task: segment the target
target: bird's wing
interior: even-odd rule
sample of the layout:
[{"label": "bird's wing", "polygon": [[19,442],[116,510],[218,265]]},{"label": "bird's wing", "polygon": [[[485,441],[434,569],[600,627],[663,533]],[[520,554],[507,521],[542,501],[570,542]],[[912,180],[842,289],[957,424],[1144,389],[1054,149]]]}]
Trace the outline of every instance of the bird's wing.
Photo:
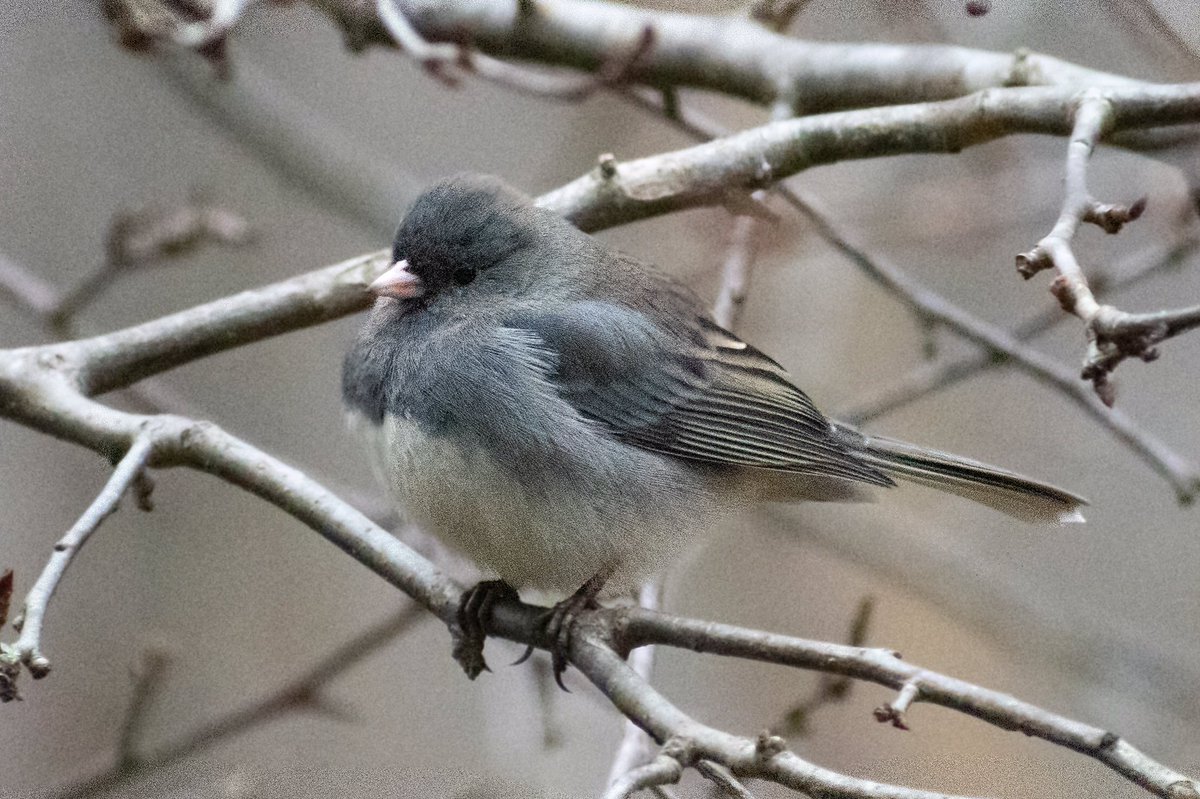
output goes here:
[{"label": "bird's wing", "polygon": [[852,454],[838,441],[830,424],[776,362],[703,316],[697,319],[699,334],[686,340],[670,335],[644,315],[620,304],[582,300],[556,312],[528,311],[512,315],[503,322],[507,327],[535,334],[556,364],[552,376],[563,398],[587,417],[606,426],[625,442],[676,457],[722,465],[763,468],[843,478],[881,485],[892,485],[890,478]]}]

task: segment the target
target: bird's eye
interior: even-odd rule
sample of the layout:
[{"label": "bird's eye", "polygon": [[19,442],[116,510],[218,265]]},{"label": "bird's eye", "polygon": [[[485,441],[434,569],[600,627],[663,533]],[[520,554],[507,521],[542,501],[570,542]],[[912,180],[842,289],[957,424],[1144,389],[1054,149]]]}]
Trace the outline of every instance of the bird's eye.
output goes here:
[{"label": "bird's eye", "polygon": [[452,274],[452,279],[454,283],[460,286],[464,286],[470,284],[476,277],[476,270],[464,267],[459,267]]}]

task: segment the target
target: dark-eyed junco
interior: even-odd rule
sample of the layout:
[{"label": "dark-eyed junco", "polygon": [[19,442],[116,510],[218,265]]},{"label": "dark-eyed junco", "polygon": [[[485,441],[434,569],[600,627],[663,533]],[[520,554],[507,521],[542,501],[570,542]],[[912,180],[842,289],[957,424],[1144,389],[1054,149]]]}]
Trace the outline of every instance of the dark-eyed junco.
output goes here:
[{"label": "dark-eyed junco", "polygon": [[715,513],[752,501],[853,500],[900,477],[964,496],[1027,521],[1078,521],[1083,499],[1059,488],[964,458],[861,433],[826,419],[777,362],[715,323],[692,291],[653,267],[611,249],[495,178],[465,175],[440,182],[421,195],[403,220],[392,247],[395,264],[369,287],[380,299],[343,365],[343,401],[369,436],[382,479],[410,518],[510,584],[569,592],[601,573],[615,589],[629,588],[677,556]]}]

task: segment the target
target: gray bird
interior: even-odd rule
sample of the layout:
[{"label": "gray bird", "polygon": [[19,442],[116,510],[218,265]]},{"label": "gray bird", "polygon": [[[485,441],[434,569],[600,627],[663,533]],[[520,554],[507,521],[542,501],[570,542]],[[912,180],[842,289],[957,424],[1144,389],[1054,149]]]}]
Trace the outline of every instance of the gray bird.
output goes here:
[{"label": "gray bird", "polygon": [[437,183],[418,198],[395,234],[392,266],[369,287],[380,298],[343,365],[343,397],[356,426],[366,433],[379,475],[408,517],[511,585],[570,592],[599,574],[613,591],[625,590],[664,567],[723,511],[757,501],[852,501],[903,478],[964,496],[1027,522],[1079,521],[1083,498],[1045,483],[961,457],[862,433],[826,419],[777,362],[714,322],[699,299],[686,287],[648,264],[615,251],[496,178],[462,175]]}]

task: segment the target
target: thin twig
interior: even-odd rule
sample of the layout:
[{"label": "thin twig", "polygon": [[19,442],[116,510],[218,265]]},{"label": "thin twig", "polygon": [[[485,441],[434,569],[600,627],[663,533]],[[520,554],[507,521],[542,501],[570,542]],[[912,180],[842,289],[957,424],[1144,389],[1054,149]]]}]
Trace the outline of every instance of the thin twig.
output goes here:
[{"label": "thin twig", "polygon": [[1081,376],[1092,383],[1096,393],[1105,404],[1111,406],[1115,399],[1115,390],[1109,377],[1120,362],[1132,356],[1150,362],[1159,356],[1156,344],[1200,326],[1200,306],[1147,313],[1132,314],[1098,302],[1073,251],[1072,241],[1080,225],[1085,222],[1096,224],[1110,233],[1117,233],[1125,223],[1138,218],[1146,205],[1144,197],[1128,206],[1101,204],[1089,194],[1086,178],[1090,156],[1115,120],[1116,110],[1104,97],[1089,91],[1084,93],[1077,107],[1066,162],[1065,196],[1059,217],[1051,231],[1031,251],[1017,255],[1017,269],[1027,279],[1042,270],[1052,268],[1058,273],[1050,288],[1064,310],[1077,316],[1084,322],[1088,343]]},{"label": "thin twig", "polygon": [[[797,788],[800,765],[789,752],[762,763],[746,752],[747,743],[710,729],[687,717],[649,686],[640,683],[624,663],[596,637],[600,629],[619,629],[621,647],[654,644],[840,674],[901,690],[911,683],[923,702],[949,707],[1004,729],[1015,730],[1085,754],[1161,797],[1176,799],[1184,789],[1200,790],[1200,782],[1162,765],[1111,732],[1072,720],[1004,694],[933,672],[902,660],[891,650],[867,649],[800,639],[630,608],[594,611],[595,616],[616,615],[610,626],[590,627],[571,644],[572,661],[624,711],[656,736],[686,735],[697,757],[713,757],[742,775],[765,777]],[[508,628],[510,606],[498,606],[493,618]],[[862,796],[910,795],[882,793],[863,788]],[[728,758],[730,751],[740,752],[737,758]]]},{"label": "thin twig", "polygon": [[111,476],[97,496],[76,522],[54,546],[52,554],[38,579],[27,595],[18,618],[13,623],[20,631],[20,637],[12,646],[5,646],[0,659],[10,664],[18,662],[23,663],[35,679],[45,677],[51,670],[50,660],[42,653],[41,637],[45,616],[49,603],[65,573],[84,544],[106,518],[115,512],[122,497],[148,463],[153,450],[154,440],[147,432],[136,437],[117,464]]}]

